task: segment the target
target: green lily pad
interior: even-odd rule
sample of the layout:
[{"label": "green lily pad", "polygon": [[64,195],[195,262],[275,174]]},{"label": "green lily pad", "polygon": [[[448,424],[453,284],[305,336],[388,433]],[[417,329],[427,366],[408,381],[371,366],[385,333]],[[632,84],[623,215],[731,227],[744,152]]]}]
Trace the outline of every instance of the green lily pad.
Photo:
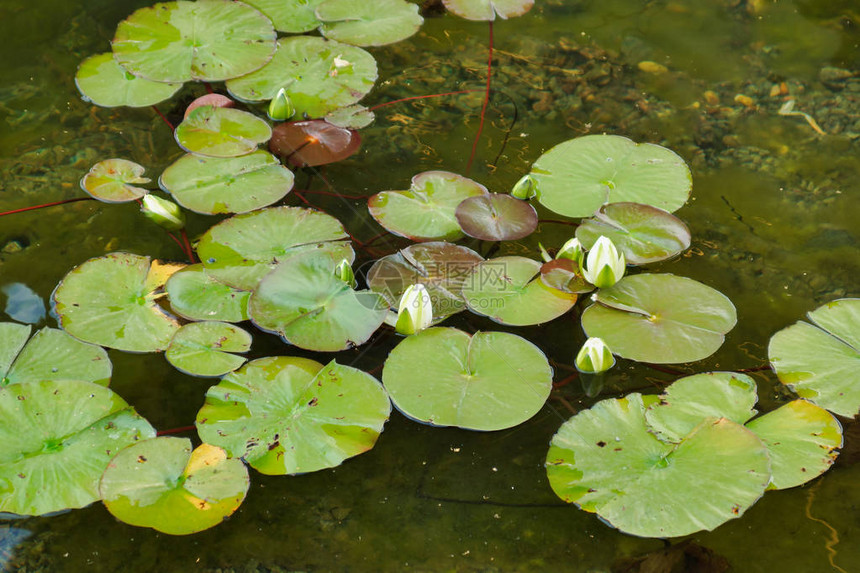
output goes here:
[{"label": "green lily pad", "polygon": [[469,309],[476,313],[484,315],[499,323],[519,326],[538,324],[550,321],[565,313],[572,308],[577,299],[576,294],[563,292],[545,285],[540,278],[541,263],[524,257],[508,256],[486,260],[473,267],[463,286],[462,292]]},{"label": "green lily pad", "polygon": [[127,253],[112,253],[107,255],[91,259],[70,271],[61,281],[53,293],[54,306],[61,327],[75,338],[110,348],[134,352],[157,352],[165,349],[179,325],[175,319],[164,312],[157,302],[166,279],[181,266],[151,262],[150,258]]},{"label": "green lily pad", "polygon": [[669,274],[640,274],[625,277],[613,286],[597,291],[596,303],[586,309],[582,316],[582,326],[588,336],[602,338],[616,355],[633,360],[655,363],[682,363],[703,359],[715,352],[723,343],[725,333],[733,328],[737,320],[735,307],[727,297],[714,289],[694,280]]},{"label": "green lily pad", "polygon": [[157,82],[133,75],[117,63],[112,53],[105,53],[89,57],[81,63],[75,77],[75,83],[85,100],[102,107],[148,107],[169,99],[182,87],[183,83],[169,83]]},{"label": "green lily pad", "polygon": [[99,499],[98,484],[104,470],[111,458],[121,449],[139,440],[154,437],[156,431],[117,395],[109,389],[89,382],[74,380],[57,381],[49,380],[13,385],[0,390],[0,511],[24,515],[39,515],[71,508],[83,507]]},{"label": "green lily pad", "polygon": [[309,253],[300,257],[294,257],[281,263],[260,282],[250,299],[248,309],[252,321],[262,330],[278,333],[287,342],[308,350],[335,352],[363,344],[380,327],[388,311],[388,306],[382,296],[370,291],[356,291],[334,274],[334,265],[329,257],[315,253]]},{"label": "green lily pad", "polygon": [[325,366],[305,358],[279,356],[251,361],[239,370],[226,375],[219,384],[210,388],[204,405],[198,413],[196,422],[199,434],[205,442],[222,447],[232,456],[244,458],[250,465],[262,473],[270,475],[306,473],[340,465],[344,460],[369,450],[373,447],[389,416],[391,405],[385,390],[374,377],[360,370],[332,362]]},{"label": "green lily pad", "polygon": [[248,469],[240,459],[228,458],[224,449],[205,443],[192,450],[191,440],[184,438],[160,437],[139,442],[119,452],[107,467],[101,480],[100,490],[105,506],[117,519],[135,526],[148,527],[173,535],[185,535],[201,531],[218,525],[241,505],[249,487]]},{"label": "green lily pad", "polygon": [[167,168],[160,177],[159,184],[165,191],[170,193],[179,204],[193,211],[204,214],[245,213],[267,206],[280,200],[293,188],[294,174],[282,165],[274,156],[263,150],[258,150],[246,155],[226,158],[204,157],[193,154],[183,156]]},{"label": "green lily pad", "polygon": [[249,154],[256,150],[258,145],[270,140],[272,133],[271,127],[262,119],[250,113],[231,108],[206,105],[193,109],[175,130],[175,140],[184,150],[192,153],[214,157],[234,157]]},{"label": "green lily pad", "polygon": [[756,414],[754,407],[757,401],[756,385],[752,378],[746,375],[732,372],[711,372],[684,377],[675,381],[659,396],[659,401],[648,406],[645,414],[647,422],[657,437],[663,441],[677,443],[681,441],[706,418],[726,418],[739,424],[744,424]]},{"label": "green lily pad", "polygon": [[310,31],[319,26],[320,22],[316,17],[315,12],[316,6],[325,0],[244,0],[248,4],[255,7],[269,17],[278,31],[289,33],[301,33]]},{"label": "green lily pad", "polygon": [[787,385],[801,397],[842,416],[855,417],[860,409],[860,386],[857,382],[857,374],[860,369],[860,299],[849,298],[832,301],[809,313],[808,317],[815,325],[800,321],[772,335],[768,349],[769,360],[780,381]]},{"label": "green lily pad", "polygon": [[110,159],[97,162],[81,180],[80,185],[85,192],[97,200],[108,203],[120,203],[132,201],[141,198],[148,193],[147,189],[135,186],[137,184],[145,184],[150,182],[149,178],[141,177],[146,169],[137,163],[123,159]]},{"label": "green lily pad", "polygon": [[675,256],[689,247],[691,239],[689,230],[683,222],[672,214],[653,206],[635,203],[621,202],[602,206],[593,217],[582,221],[576,230],[576,237],[586,249],[590,249],[601,235],[609,238],[624,255],[628,264],[640,265],[667,259]]},{"label": "green lily pad", "polygon": [[355,256],[348,235],[339,221],[331,216],[309,209],[293,207],[274,207],[232,217],[210,228],[201,238],[197,247],[198,255],[208,274],[224,284],[243,290],[253,290],[262,278],[279,263],[297,255],[309,252],[322,252],[328,254],[335,264],[346,258],[351,263]]},{"label": "green lily pad", "polygon": [[279,39],[277,52],[271,62],[256,72],[228,81],[227,89],[234,97],[247,102],[257,102],[271,100],[283,87],[296,111],[295,119],[317,118],[337,109],[357,102],[371,90],[377,78],[377,65],[373,56],[363,49],[335,41],[306,35]]},{"label": "green lily pad", "polygon": [[438,426],[455,426],[467,429],[489,431],[513,427],[529,419],[540,410],[551,392],[552,370],[542,351],[527,340],[513,334],[501,332],[478,332],[472,336],[454,328],[433,327],[406,338],[389,354],[383,369],[383,382],[398,410],[412,419]]},{"label": "green lily pad", "polygon": [[139,9],[118,25],[112,44],[113,55],[119,63],[132,74],[158,82],[221,81],[249,73],[261,67],[270,60],[275,50],[276,34],[270,20],[257,10],[243,3],[224,0],[207,0],[202,2],[179,1],[159,3],[153,6]]},{"label": "green lily pad", "polygon": [[594,286],[587,282],[583,276],[578,264],[573,260],[565,258],[551,260],[543,264],[540,269],[540,280],[546,286],[567,293],[580,294],[590,292],[594,290]]},{"label": "green lily pad", "polygon": [[375,0],[371,3],[364,0],[326,0],[317,6],[316,17],[324,23],[320,27],[321,33],[328,38],[359,46],[379,46],[398,42],[415,34],[423,23],[423,19],[418,13],[418,5],[402,0]]},{"label": "green lily pad", "polygon": [[209,320],[228,322],[240,322],[248,319],[247,310],[247,302],[251,293],[247,291],[238,290],[219,282],[209,275],[201,263],[188,266],[174,273],[167,281],[165,288],[169,298],[171,309],[180,316],[194,321]]},{"label": "green lily pad", "polygon": [[455,214],[458,205],[467,198],[487,195],[488,191],[484,186],[470,179],[457,174],[444,171],[428,171],[416,175],[412,178],[410,189],[405,191],[383,191],[371,197],[368,201],[368,209],[377,222],[392,233],[417,241],[456,240],[464,236]]},{"label": "green lily pad", "polygon": [[467,235],[483,240],[494,241],[505,241],[521,239],[531,234],[537,228],[538,218],[536,211],[528,202],[517,199],[509,195],[492,193],[480,196],[471,197],[461,202],[456,208],[456,219],[459,225]]},{"label": "green lily pad", "polygon": [[531,174],[536,184],[539,202],[550,210],[568,217],[589,217],[605,203],[630,202],[652,205],[672,213],[682,206],[689,196],[691,187],[691,173],[682,158],[668,149],[652,144],[638,144],[624,137],[612,135],[590,135],[569,140],[553,147],[536,160],[532,167]]},{"label": "green lily pad", "polygon": [[166,359],[176,368],[185,373],[196,376],[211,377],[219,376],[235,370],[245,363],[246,358],[231,353],[245,353],[251,348],[252,337],[247,331],[227,323],[211,321],[190,323],[183,326],[175,333],[165,354]]},{"label": "green lily pad", "polygon": [[32,327],[13,323],[0,323],[0,386],[35,382],[49,380],[81,380],[104,386],[109,384],[112,368],[107,352],[99,346],[82,342],[60,330],[49,328],[42,328],[27,342]]},{"label": "green lily pad", "polygon": [[495,20],[496,16],[504,19],[523,15],[533,7],[535,0],[442,0],[447,10],[460,17],[471,20],[488,21]]},{"label": "green lily pad", "polygon": [[364,106],[357,104],[336,109],[326,114],[325,121],[339,127],[352,130],[364,128],[371,124],[375,118],[374,112]]},{"label": "green lily pad", "polygon": [[547,473],[551,487],[559,497],[589,512],[594,512],[611,525],[626,533],[646,537],[676,537],[714,528],[743,514],[763,493],[770,479],[769,460],[766,448],[753,432],[730,420],[709,418],[697,427],[678,444],[664,443],[649,432],[644,415],[645,408],[641,394],[631,394],[624,398],[601,401],[567,421],[553,438],[547,457]]},{"label": "green lily pad", "polygon": [[373,291],[383,295],[390,308],[397,309],[401,296],[410,285],[419,283],[424,285],[430,297],[433,310],[433,322],[436,323],[467,308],[461,292],[473,266],[485,259],[469,248],[444,242],[427,242],[413,245],[377,260],[369,270],[367,276],[368,287]]}]

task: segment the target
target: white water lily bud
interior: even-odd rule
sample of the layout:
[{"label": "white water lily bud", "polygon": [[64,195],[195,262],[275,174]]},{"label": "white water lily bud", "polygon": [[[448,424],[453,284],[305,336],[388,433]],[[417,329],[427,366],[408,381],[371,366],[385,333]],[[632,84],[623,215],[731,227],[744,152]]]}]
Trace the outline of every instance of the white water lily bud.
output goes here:
[{"label": "white water lily bud", "polygon": [[348,260],[344,259],[335,267],[335,276],[354,289],[357,284],[353,270]]},{"label": "white water lily bud", "polygon": [[267,111],[269,118],[275,121],[284,121],[290,118],[295,114],[295,110],[284,88],[280,88],[275,97],[271,100]]},{"label": "white water lily bud", "polygon": [[533,198],[537,195],[537,183],[530,173],[520,179],[513,187],[510,194],[517,199],[525,200]]},{"label": "white water lily bud", "polygon": [[417,333],[431,325],[433,317],[432,303],[426,287],[422,284],[413,284],[405,290],[400,300],[398,311],[398,316],[395,328],[399,334],[409,335]]},{"label": "white water lily bud", "polygon": [[541,257],[545,264],[546,263],[551,262],[552,258],[544,247],[540,242],[538,242],[538,246]]},{"label": "white water lily bud", "polygon": [[580,372],[588,374],[596,374],[604,372],[611,368],[615,363],[615,359],[610,350],[601,338],[588,338],[578,353],[575,360],[575,366]]},{"label": "white water lily bud", "polygon": [[141,212],[151,220],[157,224],[170,231],[182,229],[185,225],[185,216],[180,207],[171,201],[159,197],[151,194],[146,194],[142,199],[142,205]]},{"label": "white water lily bud", "polygon": [[623,277],[626,267],[626,263],[623,253],[619,253],[616,247],[609,238],[601,235],[588,253],[585,265],[582,269],[583,277],[590,283],[599,288],[606,288],[612,286]]},{"label": "white water lily bud", "polygon": [[556,259],[566,258],[575,262],[581,268],[584,257],[584,250],[580,242],[577,238],[571,238],[562,246],[556,255]]}]

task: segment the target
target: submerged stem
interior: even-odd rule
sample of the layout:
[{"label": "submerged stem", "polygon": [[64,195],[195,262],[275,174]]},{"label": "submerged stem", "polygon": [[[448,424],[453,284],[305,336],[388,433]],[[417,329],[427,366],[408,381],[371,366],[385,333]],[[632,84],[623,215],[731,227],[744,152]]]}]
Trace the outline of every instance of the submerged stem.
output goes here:
[{"label": "submerged stem", "polygon": [[486,110],[488,106],[490,93],[492,73],[493,43],[493,20],[488,20],[489,32],[489,53],[487,71],[487,77],[484,100],[482,106],[478,129],[473,142],[472,148],[465,172],[469,174],[475,157],[478,143],[482,132],[485,119]]},{"label": "submerged stem", "polygon": [[23,212],[45,208],[74,202],[83,201],[96,200],[91,197],[78,197],[49,203],[28,207],[8,211],[0,212],[0,216],[8,215]]}]

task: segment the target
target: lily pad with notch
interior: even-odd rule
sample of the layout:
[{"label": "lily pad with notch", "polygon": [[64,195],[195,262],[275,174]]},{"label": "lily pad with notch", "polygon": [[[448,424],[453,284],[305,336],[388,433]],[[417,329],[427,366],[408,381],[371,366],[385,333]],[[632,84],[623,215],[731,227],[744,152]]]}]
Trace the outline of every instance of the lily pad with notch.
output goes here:
[{"label": "lily pad with notch", "polygon": [[375,119],[375,115],[373,111],[366,107],[359,104],[354,104],[333,110],[325,115],[325,121],[339,127],[354,130],[366,127],[372,123]]},{"label": "lily pad with notch", "polygon": [[86,100],[100,107],[148,107],[169,99],[179,91],[183,84],[158,82],[133,75],[117,63],[112,53],[105,53],[89,57],[81,63],[75,77],[76,86]]},{"label": "lily pad with notch", "polygon": [[149,183],[150,179],[142,176],[146,169],[137,163],[123,159],[109,159],[97,162],[81,180],[80,184],[82,189],[93,198],[106,203],[118,203],[129,202],[141,198],[150,191],[137,185]]},{"label": "lily pad with notch", "polygon": [[276,155],[286,158],[289,164],[296,167],[318,166],[343,160],[354,154],[360,148],[361,138],[357,131],[339,127],[322,120],[310,120],[306,121],[282,123],[275,127],[269,145],[270,151]]},{"label": "lily pad with notch", "polygon": [[544,263],[540,268],[540,280],[546,286],[566,293],[581,294],[593,291],[595,287],[587,282],[583,276],[581,270],[576,262],[570,259],[564,258],[554,259]]},{"label": "lily pad with notch", "polygon": [[321,21],[320,32],[328,38],[359,46],[381,46],[401,41],[415,34],[423,23],[423,19],[418,13],[418,5],[402,0],[375,0],[371,3],[364,0],[326,0],[316,7],[316,17]]},{"label": "lily pad with notch", "polygon": [[175,333],[164,355],[169,363],[182,372],[195,376],[211,377],[220,376],[237,369],[246,362],[246,358],[231,353],[245,353],[251,348],[252,337],[248,332],[236,326],[227,323],[212,321],[190,323],[184,325]]},{"label": "lily pad with notch", "polygon": [[315,12],[316,8],[323,0],[244,0],[262,12],[271,19],[276,30],[287,33],[302,33],[310,31],[322,24],[316,17]]},{"label": "lily pad with notch", "polygon": [[534,0],[443,0],[444,7],[452,13],[465,19],[481,21],[494,21],[497,16],[503,19],[520,16],[528,12],[534,6]]},{"label": "lily pad with notch", "polygon": [[248,319],[247,304],[250,292],[232,288],[211,277],[202,264],[194,264],[179,270],[168,279],[165,286],[173,312],[189,320],[200,321],[208,320],[228,322],[240,322]]},{"label": "lily pad with notch", "polygon": [[271,127],[262,119],[251,113],[232,108],[207,105],[194,109],[175,129],[175,138],[180,147],[188,152],[211,157],[235,157],[252,153],[257,149],[259,145],[268,141],[272,135]]},{"label": "lily pad with notch", "polygon": [[486,195],[470,197],[461,202],[456,208],[456,219],[460,227],[467,235],[481,240],[494,241],[504,241],[521,239],[531,234],[537,228],[538,218],[536,211],[528,202],[517,199],[509,195],[492,193]]}]

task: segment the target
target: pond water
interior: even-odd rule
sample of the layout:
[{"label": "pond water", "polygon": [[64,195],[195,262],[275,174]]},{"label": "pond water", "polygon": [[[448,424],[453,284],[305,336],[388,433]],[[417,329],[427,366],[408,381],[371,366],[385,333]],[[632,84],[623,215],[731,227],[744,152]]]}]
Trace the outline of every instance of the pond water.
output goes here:
[{"label": "pond water", "polygon": [[[737,305],[739,322],[716,355],[679,368],[687,373],[759,367],[766,363],[769,336],[826,301],[857,294],[860,274],[860,8],[854,0],[654,0],[538,0],[530,14],[495,24],[494,91],[471,177],[495,191],[506,192],[544,150],[564,140],[588,133],[611,133],[670,147],[692,166],[693,199],[676,214],[690,226],[693,246],[681,257],[649,268],[697,279],[725,293]],[[119,523],[99,504],[53,517],[14,520],[0,524],[0,562],[13,571],[450,571],[465,572],[622,571],[623,559],[663,550],[664,542],[620,534],[591,515],[561,502],[549,488],[543,464],[550,438],[572,412],[592,405],[576,382],[557,389],[542,410],[528,422],[509,430],[481,433],[421,426],[394,412],[374,449],[333,469],[295,477],[252,476],[247,500],[227,522],[202,533],[179,538]],[[113,156],[132,159],[157,174],[181,154],[168,130],[151,110],[99,109],[82,102],[73,82],[76,67],[84,57],[107,50],[117,22],[148,2],[133,0],[4,0],[0,6],[0,152],[0,211],[83,195],[77,182],[95,161]],[[856,429],[847,425],[846,454],[829,473],[803,487],[767,494],[741,518],[689,540],[713,553],[710,571],[770,572],[857,571],[860,560],[860,475]],[[0,229],[0,284],[25,283],[45,299],[69,269],[92,257],[119,250],[179,261],[182,251],[129,204],[109,205],[88,201],[3,217]],[[479,119],[482,93],[472,93],[399,103],[379,109],[375,124],[363,130],[362,152],[322,171],[332,188],[349,196],[405,187],[413,174],[436,168],[464,173]],[[380,80],[365,101],[373,104],[413,96],[483,87],[486,75],[488,26],[450,16],[428,17],[418,35],[393,46],[371,50],[380,64]],[[191,424],[212,381],[181,375],[160,356],[110,352],[115,368],[111,386],[159,430]],[[575,316],[567,315],[541,327],[503,328],[475,315],[452,320],[471,329],[509,330],[536,342],[550,358],[568,365],[585,338]],[[633,389],[653,394],[677,376],[622,360],[610,375],[601,398],[619,396]],[[353,235],[364,240],[380,232],[361,201],[307,193],[309,202],[342,220]],[[572,227],[545,220],[534,236],[501,245],[498,253],[536,255],[538,242],[557,246],[572,234]],[[332,357],[368,371],[378,368],[395,342],[392,337]],[[790,398],[771,372],[757,372],[760,410],[769,410]],[[277,338],[256,334],[251,357],[281,354],[316,356],[286,347]],[[409,243],[389,236],[359,255],[358,267]],[[173,120],[202,88],[195,85],[161,108]],[[815,121],[823,135],[802,117],[777,114],[788,97]],[[194,239],[216,219],[193,215],[187,228]],[[318,178],[311,189],[327,189]]]}]

